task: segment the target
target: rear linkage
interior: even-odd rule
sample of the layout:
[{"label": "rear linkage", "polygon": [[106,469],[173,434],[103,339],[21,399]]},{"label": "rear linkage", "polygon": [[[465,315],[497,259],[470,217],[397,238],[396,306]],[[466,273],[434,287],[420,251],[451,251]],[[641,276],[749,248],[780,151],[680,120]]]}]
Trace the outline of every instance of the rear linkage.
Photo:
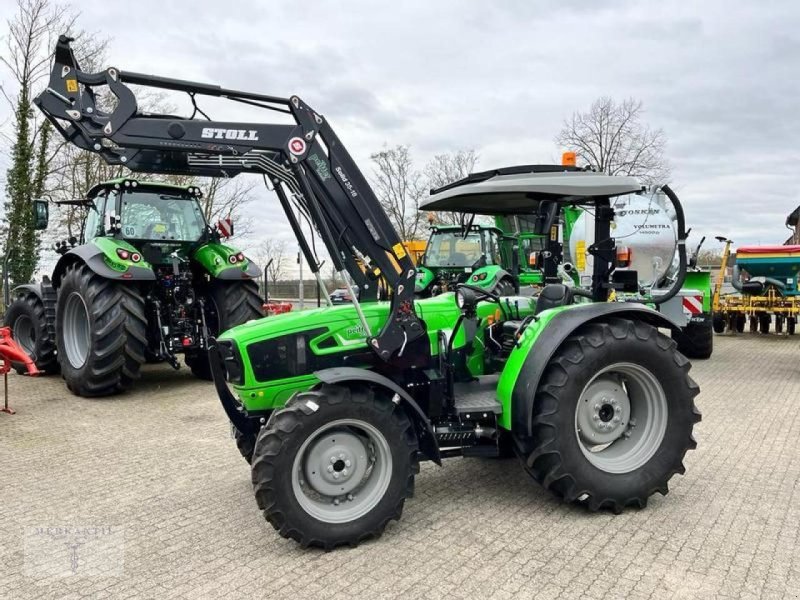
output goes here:
[{"label": "rear linkage", "polygon": [[[390,320],[374,335],[357,299],[354,303],[370,347],[384,362],[403,355],[407,345],[425,335],[425,327],[416,314],[413,303],[416,268],[362,173],[325,119],[296,96],[284,98],[234,90],[212,85],[123,71],[111,67],[100,73],[81,72],[70,46],[71,38],[61,35],[58,42],[48,87],[34,101],[65,139],[80,148],[100,154],[108,164],[125,166],[133,171],[215,177],[232,177],[245,172],[262,174],[273,187],[313,274],[321,282],[320,263],[305,237],[294,209],[317,230],[338,272],[346,270],[359,286],[363,298],[375,298],[378,278],[384,278],[391,292]],[[217,97],[291,115],[295,125],[211,121],[197,106],[196,95]],[[190,117],[139,112],[135,95],[125,84],[187,92],[195,109]],[[94,88],[106,87],[115,96],[115,106],[107,110]],[[198,112],[208,120],[196,119]]]}]

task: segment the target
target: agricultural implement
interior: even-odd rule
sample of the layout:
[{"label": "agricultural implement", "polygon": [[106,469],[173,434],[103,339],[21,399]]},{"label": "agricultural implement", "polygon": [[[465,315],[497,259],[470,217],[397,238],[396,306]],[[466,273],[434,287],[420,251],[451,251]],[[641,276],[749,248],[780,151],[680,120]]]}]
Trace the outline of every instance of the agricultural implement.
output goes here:
[{"label": "agricultural implement", "polygon": [[[65,37],[58,42],[49,86],[36,102],[69,141],[134,170],[232,176],[248,172],[263,175],[277,195],[314,275],[320,263],[298,224],[295,208],[313,224],[337,269],[348,271],[363,292],[352,304],[278,315],[240,325],[210,341],[215,390],[234,429],[240,451],[249,462],[257,504],[277,532],[302,544],[331,548],[380,535],[389,521],[399,518],[422,459],[438,463],[451,456],[496,456],[512,448],[532,477],[563,500],[583,503],[591,510],[643,507],[654,492],[667,493],[670,477],[684,472],[683,457],[695,444],[691,430],[700,418],[693,401],[699,390],[688,374],[690,363],[658,328],[677,328],[667,317],[640,303],[605,302],[612,290],[624,292],[636,278],[616,272],[611,198],[641,189],[632,177],[614,177],[557,166],[529,165],[474,174],[431,197],[425,209],[483,213],[489,203],[509,214],[539,214],[543,231],[549,231],[562,205],[584,205],[595,215],[592,280],[585,291],[591,302],[581,304],[571,288],[558,284],[546,285],[537,297],[505,296],[464,283],[454,291],[423,300],[413,297],[417,269],[366,180],[325,118],[296,96],[283,98],[110,69],[92,75],[79,70]],[[189,92],[192,99],[205,94],[277,111],[290,116],[293,124],[234,123],[138,113],[135,97],[125,83]],[[109,114],[94,106],[92,89],[107,85],[120,101]],[[384,278],[390,295],[387,302],[364,302],[378,278]],[[686,260],[681,242],[681,265],[672,294],[683,284]]]},{"label": "agricultural implement", "polygon": [[[95,185],[85,197],[65,202],[85,210],[80,237],[57,243],[54,250],[60,256],[50,277],[41,282],[22,285],[12,290],[13,299],[5,315],[5,324],[11,327],[15,339],[33,359],[42,373],[61,373],[70,391],[79,396],[107,396],[130,388],[138,377],[142,363],[166,361],[177,370],[179,354],[198,378],[211,379],[205,337],[262,315],[262,304],[254,278],[261,272],[243,253],[222,243],[220,232],[208,226],[198,201],[201,197],[200,189],[122,178]],[[37,200],[37,228],[47,227],[47,204]]]},{"label": "agricultural implement", "polygon": [[723,293],[724,275],[730,256],[731,240],[719,236],[717,239],[725,244],[720,271],[715,284],[713,300],[713,327],[718,334],[726,331],[743,332],[748,325],[751,332],[769,333],[774,317],[775,331],[780,334],[785,330],[788,335],[794,335],[800,312],[800,291],[798,287],[798,275],[800,271],[800,245],[740,246],[736,251],[731,282],[735,293]]}]

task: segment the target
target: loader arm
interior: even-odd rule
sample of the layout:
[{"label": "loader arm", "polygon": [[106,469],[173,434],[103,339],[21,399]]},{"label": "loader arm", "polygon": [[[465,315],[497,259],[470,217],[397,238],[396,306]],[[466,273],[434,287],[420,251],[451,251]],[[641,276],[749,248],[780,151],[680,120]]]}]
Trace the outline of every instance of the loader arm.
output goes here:
[{"label": "loader arm", "polygon": [[[228,89],[219,86],[123,71],[112,67],[96,74],[81,71],[66,36],[59,36],[48,86],[34,101],[65,139],[80,148],[100,154],[107,163],[142,172],[218,177],[231,177],[244,173],[264,174],[273,186],[313,273],[318,277],[320,264],[303,234],[295,209],[314,226],[327,248],[337,271],[347,270],[360,286],[378,285],[359,268],[359,260],[371,277],[383,277],[390,290],[390,315],[380,331],[373,336],[357,302],[356,307],[367,335],[368,346],[384,361],[403,354],[406,345],[425,334],[425,326],[415,313],[413,298],[416,268],[369,184],[327,121],[296,96],[285,98]],[[210,121],[196,104],[196,96],[214,96],[290,115],[295,124]],[[128,84],[186,92],[196,109],[190,117],[139,112],[136,97]],[[101,102],[100,89],[105,87],[114,97],[113,102]]]}]

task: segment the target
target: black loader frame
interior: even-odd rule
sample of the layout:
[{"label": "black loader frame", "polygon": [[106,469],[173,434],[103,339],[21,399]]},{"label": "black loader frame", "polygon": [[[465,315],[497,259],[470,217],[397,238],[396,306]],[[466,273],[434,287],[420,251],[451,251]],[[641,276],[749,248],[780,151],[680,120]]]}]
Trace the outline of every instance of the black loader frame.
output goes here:
[{"label": "black loader frame", "polygon": [[[111,69],[92,74],[81,71],[70,46],[71,38],[61,35],[57,44],[49,86],[33,101],[67,140],[79,147],[100,154],[108,164],[125,166],[133,171],[219,177],[231,177],[246,172],[263,174],[275,191],[312,272],[320,282],[320,262],[306,238],[293,207],[314,227],[325,244],[337,271],[347,270],[361,290],[361,299],[374,298],[381,277],[391,289],[391,316],[380,332],[372,333],[357,301],[356,308],[372,349],[384,362],[402,355],[407,345],[424,335],[425,328],[413,309],[415,266],[366,180],[326,120],[296,96],[286,98],[227,89],[217,86]],[[197,118],[205,114],[196,104],[197,95],[218,97],[293,116],[294,125],[223,122]],[[195,109],[190,117],[140,114],[134,93],[125,84],[140,85],[188,93]],[[99,107],[93,87],[107,86],[118,102],[109,113]]]}]

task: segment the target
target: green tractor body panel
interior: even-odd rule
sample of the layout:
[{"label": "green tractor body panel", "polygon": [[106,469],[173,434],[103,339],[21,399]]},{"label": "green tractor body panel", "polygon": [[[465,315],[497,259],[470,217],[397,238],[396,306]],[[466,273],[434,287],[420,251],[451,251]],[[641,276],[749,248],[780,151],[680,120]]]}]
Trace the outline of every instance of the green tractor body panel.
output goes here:
[{"label": "green tractor body panel", "polygon": [[[318,382],[313,373],[322,369],[342,365],[346,358],[346,366],[367,366],[372,353],[367,346],[365,333],[353,305],[342,305],[276,315],[267,319],[254,320],[226,331],[219,338],[219,342],[233,342],[241,359],[242,366],[241,383],[232,386],[248,413],[281,408],[293,393],[307,390]],[[431,356],[439,355],[438,331],[450,337],[461,313],[456,304],[453,292],[415,301],[416,308],[427,328]],[[377,331],[388,317],[390,304],[386,302],[361,304],[371,331]],[[486,373],[482,343],[473,343],[466,357],[467,368],[474,377]],[[532,298],[515,297],[503,308],[522,318],[533,313],[535,305]],[[499,305],[489,302],[480,302],[476,310],[480,321],[477,337],[482,339],[488,318],[496,314]],[[464,327],[459,327],[453,342],[454,350],[464,349],[466,341]]]},{"label": "green tractor body panel", "polygon": [[711,273],[708,271],[688,271],[686,274],[683,289],[696,290],[703,293],[703,313],[710,313],[712,309],[712,290]]},{"label": "green tractor body panel", "polygon": [[417,269],[417,273],[415,283],[415,293],[422,293],[430,287],[434,281],[436,276],[432,270],[420,264]]},{"label": "green tractor body panel", "polygon": [[502,412],[498,417],[498,424],[506,430],[511,430],[511,418],[512,394],[525,360],[552,319],[561,312],[573,308],[577,305],[559,307],[546,310],[537,315],[537,319],[524,330],[516,348],[512,351],[499,378],[497,389],[497,398],[502,407]]},{"label": "green tractor body panel", "polygon": [[238,249],[219,243],[207,243],[198,248],[192,255],[192,259],[198,262],[202,268],[214,278],[231,279],[245,279],[258,277],[260,272],[257,266],[247,258],[243,261],[231,264],[231,257],[236,257],[239,253]]}]

